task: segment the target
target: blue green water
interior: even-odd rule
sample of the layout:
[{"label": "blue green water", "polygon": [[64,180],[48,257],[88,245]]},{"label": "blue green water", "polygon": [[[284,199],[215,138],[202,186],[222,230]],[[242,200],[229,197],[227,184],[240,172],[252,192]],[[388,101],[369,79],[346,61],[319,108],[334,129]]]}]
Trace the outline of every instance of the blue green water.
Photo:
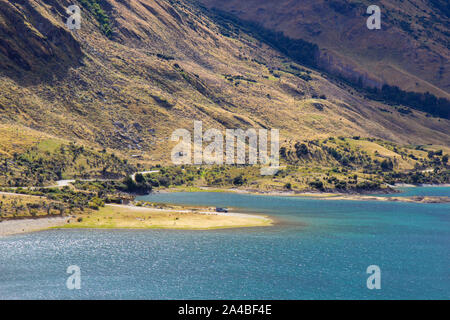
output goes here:
[{"label": "blue green water", "polygon": [[393,197],[402,196],[408,197],[415,196],[450,196],[450,187],[432,186],[429,186],[425,187],[404,187],[396,188],[397,190],[401,192],[402,193],[398,193],[382,195],[381,196]]},{"label": "blue green water", "polygon": [[[219,193],[174,193],[145,196],[146,201],[232,207],[239,211],[269,214],[280,222],[273,227],[206,231],[142,230],[55,230],[0,238],[0,299],[50,299],[283,299],[450,299],[450,204],[420,204],[392,202],[332,201],[287,197],[275,197]],[[64,284],[67,278],[66,269],[70,264],[81,267],[82,290],[68,290]],[[381,269],[381,290],[369,290],[366,286],[368,265],[378,265]]]}]

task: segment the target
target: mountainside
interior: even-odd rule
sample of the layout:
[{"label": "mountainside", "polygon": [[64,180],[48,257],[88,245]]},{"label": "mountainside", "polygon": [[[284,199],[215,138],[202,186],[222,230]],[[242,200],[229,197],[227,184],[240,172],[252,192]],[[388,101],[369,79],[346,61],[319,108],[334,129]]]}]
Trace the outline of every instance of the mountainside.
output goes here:
[{"label": "mountainside", "polygon": [[[398,86],[407,91],[429,92],[442,97],[449,97],[450,86],[449,59],[449,25],[450,9],[448,1],[434,0],[383,0],[378,2],[359,0],[271,0],[266,1],[252,0],[245,1],[201,0],[207,7],[223,10],[242,19],[255,22],[268,29],[282,32],[287,36],[294,39],[304,39],[320,45],[320,54],[319,63],[321,67],[353,81],[360,81],[367,86],[380,86],[385,83]],[[369,16],[366,12],[368,6],[376,4],[381,8],[381,30],[369,30],[366,26],[366,21]]]},{"label": "mountainside", "polygon": [[[108,147],[128,154],[145,153],[145,159],[158,162],[170,158],[170,134],[177,128],[193,129],[193,120],[202,120],[205,128],[244,128],[251,127],[278,128],[285,139],[296,140],[343,136],[375,137],[401,143],[450,145],[450,120],[428,116],[424,113],[401,106],[392,106],[367,99],[364,94],[345,83],[293,61],[283,53],[232,25],[219,23],[209,11],[188,1],[150,0],[0,0],[0,122],[5,125],[24,127],[63,139],[76,140],[97,147]],[[443,63],[448,53],[436,39],[439,65],[426,60],[416,68],[427,68],[420,75],[419,86],[442,96],[448,88],[448,74]],[[67,18],[66,7],[77,3],[82,9],[81,30],[70,31],[65,24]],[[432,71],[439,66],[445,68],[440,79],[431,78]],[[355,52],[350,52],[345,58],[359,63]],[[383,80],[383,73],[369,73]],[[249,8],[252,1],[248,1],[242,9]],[[432,32],[438,36],[440,31]]]}]

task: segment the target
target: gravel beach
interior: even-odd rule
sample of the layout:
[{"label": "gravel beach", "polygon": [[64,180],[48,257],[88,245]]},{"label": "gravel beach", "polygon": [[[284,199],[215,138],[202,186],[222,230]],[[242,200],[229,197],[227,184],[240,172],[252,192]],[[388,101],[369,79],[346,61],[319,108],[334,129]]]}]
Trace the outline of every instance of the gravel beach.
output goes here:
[{"label": "gravel beach", "polygon": [[16,220],[4,221],[0,222],[0,237],[5,236],[22,233],[24,233],[42,230],[52,227],[64,225],[68,218],[62,217],[56,217],[52,218],[30,219]]}]

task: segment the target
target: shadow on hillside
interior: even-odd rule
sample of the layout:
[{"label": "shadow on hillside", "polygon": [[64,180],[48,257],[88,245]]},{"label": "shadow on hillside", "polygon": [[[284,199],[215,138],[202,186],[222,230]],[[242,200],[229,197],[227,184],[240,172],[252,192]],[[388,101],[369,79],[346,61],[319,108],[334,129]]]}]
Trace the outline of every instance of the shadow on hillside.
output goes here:
[{"label": "shadow on hillside", "polygon": [[[43,9],[24,2],[10,1],[12,2],[0,2],[0,18],[3,22],[0,26],[0,75],[13,79],[20,85],[27,86],[50,82],[65,77],[69,68],[81,66],[83,54],[79,41],[75,38],[77,33],[72,32],[63,24],[58,23],[47,15]],[[52,14],[63,22],[65,13],[65,9],[58,1],[50,0]]]}]

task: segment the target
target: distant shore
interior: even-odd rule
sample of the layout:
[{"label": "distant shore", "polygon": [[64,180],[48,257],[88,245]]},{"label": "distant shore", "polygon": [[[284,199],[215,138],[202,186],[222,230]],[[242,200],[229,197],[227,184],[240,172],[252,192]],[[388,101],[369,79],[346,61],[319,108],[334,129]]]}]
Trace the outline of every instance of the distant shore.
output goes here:
[{"label": "distant shore", "polygon": [[450,184],[423,184],[417,185],[411,184],[399,183],[398,183],[393,186],[393,187],[398,188],[406,187],[410,188],[417,187],[450,187]]},{"label": "distant shore", "polygon": [[[440,196],[409,196],[411,197],[401,196],[383,197],[377,196],[375,192],[369,194],[351,193],[314,192],[310,191],[309,192],[283,191],[264,191],[249,189],[238,189],[236,188],[222,189],[203,187],[199,188],[177,188],[158,190],[153,193],[189,192],[215,192],[232,193],[269,196],[300,197],[308,197],[320,200],[338,200],[371,201],[411,202],[416,203],[450,203],[450,197]],[[423,185],[425,186],[446,187],[450,187],[450,185]],[[406,185],[402,185],[394,187],[398,188],[407,186]],[[379,193],[382,194],[396,194],[394,193]]]},{"label": "distant shore", "polygon": [[[119,229],[171,229],[200,230],[234,228],[270,226],[275,223],[273,219],[266,216],[252,215],[240,213],[224,213],[216,212],[210,208],[179,207],[179,206],[165,208],[116,205],[106,205],[106,207],[92,213],[87,213],[81,216],[63,217],[29,218],[11,219],[0,222],[0,237],[16,234],[38,231],[53,228],[89,228],[96,229],[100,228]],[[450,197],[444,196],[397,196],[381,197],[373,194],[368,195],[353,193],[333,193],[314,191],[297,192],[288,190],[282,191],[264,191],[249,189],[241,189],[235,188],[223,189],[204,187],[190,187],[155,190],[154,193],[188,192],[223,192],[245,194],[275,196],[303,197],[321,200],[381,201],[386,202],[433,203],[450,203]],[[421,187],[416,185],[398,184],[392,188]],[[450,183],[440,185],[420,185],[424,187],[450,187]],[[1,192],[2,195],[21,196],[14,193]]]}]

